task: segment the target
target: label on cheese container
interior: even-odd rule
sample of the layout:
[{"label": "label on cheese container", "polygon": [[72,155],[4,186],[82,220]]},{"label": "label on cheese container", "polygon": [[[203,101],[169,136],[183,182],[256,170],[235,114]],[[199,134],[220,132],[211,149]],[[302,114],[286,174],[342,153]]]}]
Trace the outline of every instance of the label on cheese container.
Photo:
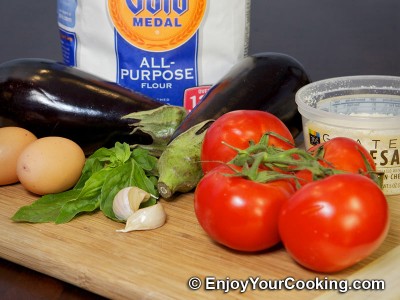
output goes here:
[{"label": "label on cheese container", "polygon": [[249,20],[250,0],[244,0],[58,0],[58,21],[64,61],[67,65],[74,66],[154,98],[167,104],[184,106],[189,110],[195,106],[210,86],[219,80],[235,64],[247,54],[249,31]]}]

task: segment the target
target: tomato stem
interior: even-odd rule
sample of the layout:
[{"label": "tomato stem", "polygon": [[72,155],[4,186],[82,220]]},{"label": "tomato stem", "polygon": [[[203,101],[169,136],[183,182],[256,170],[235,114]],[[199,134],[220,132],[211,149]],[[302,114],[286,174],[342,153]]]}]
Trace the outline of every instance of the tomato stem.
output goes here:
[{"label": "tomato stem", "polygon": [[336,174],[347,173],[344,171],[335,169],[327,162],[328,167],[324,167],[320,162],[323,161],[324,151],[323,147],[318,148],[315,152],[310,153],[305,150],[297,148],[293,148],[286,150],[269,145],[269,137],[272,136],[279,138],[286,142],[291,142],[275,133],[267,132],[263,136],[258,143],[250,142],[248,148],[244,149],[240,149],[223,142],[223,144],[229,147],[238,153],[228,164],[242,167],[241,172],[235,170],[234,176],[241,176],[257,182],[265,182],[282,179],[286,179],[290,178],[296,180],[296,185],[300,186],[299,182],[301,179],[296,177],[295,173],[302,170],[308,170],[311,174],[313,180],[321,179]]}]

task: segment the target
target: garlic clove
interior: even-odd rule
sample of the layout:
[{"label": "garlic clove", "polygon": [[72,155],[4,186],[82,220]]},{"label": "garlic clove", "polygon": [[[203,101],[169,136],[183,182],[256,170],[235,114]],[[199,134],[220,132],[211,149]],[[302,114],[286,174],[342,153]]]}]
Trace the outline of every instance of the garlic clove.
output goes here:
[{"label": "garlic clove", "polygon": [[132,187],[127,187],[122,189],[118,192],[114,198],[113,203],[113,211],[116,217],[120,220],[126,220],[134,211],[131,209],[128,196],[128,193],[131,188]]},{"label": "garlic clove", "polygon": [[130,207],[134,213],[135,212],[139,209],[141,203],[148,201],[150,199],[151,195],[147,192],[137,187],[131,187],[128,192],[128,196]]},{"label": "garlic clove", "polygon": [[113,211],[117,219],[124,221],[128,219],[133,213],[139,209],[141,203],[148,201],[150,197],[154,196],[141,189],[137,187],[127,187],[122,189],[118,192],[114,198],[113,203]]},{"label": "garlic clove", "polygon": [[162,226],[166,221],[166,213],[161,203],[157,201],[157,204],[147,207],[140,209],[135,212],[127,219],[125,228],[120,230],[115,230],[118,232],[128,232],[136,230],[149,230],[157,228]]}]

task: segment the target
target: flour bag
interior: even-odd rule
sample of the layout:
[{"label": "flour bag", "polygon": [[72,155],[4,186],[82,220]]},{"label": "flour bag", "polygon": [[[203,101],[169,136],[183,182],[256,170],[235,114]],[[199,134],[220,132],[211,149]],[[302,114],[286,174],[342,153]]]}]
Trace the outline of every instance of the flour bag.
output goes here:
[{"label": "flour bag", "polygon": [[63,58],[65,64],[73,66],[128,88],[142,93],[167,104],[181,106],[191,110],[208,90],[212,84],[216,83],[232,66],[247,55],[249,35],[249,26],[250,0],[58,0],[58,20]]}]

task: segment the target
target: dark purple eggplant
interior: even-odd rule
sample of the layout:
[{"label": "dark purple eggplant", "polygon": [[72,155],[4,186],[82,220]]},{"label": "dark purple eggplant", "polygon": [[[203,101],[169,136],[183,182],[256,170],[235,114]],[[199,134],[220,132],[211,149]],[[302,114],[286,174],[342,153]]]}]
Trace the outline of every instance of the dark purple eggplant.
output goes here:
[{"label": "dark purple eggplant", "polygon": [[302,65],[294,58],[285,54],[269,52],[265,52],[246,57],[238,63],[220,80],[215,84],[212,87],[197,106],[188,114],[172,136],[171,141],[179,135],[200,122],[207,120],[214,120],[229,111],[245,109],[248,110],[262,110],[272,113],[283,121],[295,138],[302,130],[302,121],[295,102],[295,95],[298,89],[307,84],[310,83],[310,79]]},{"label": "dark purple eggplant", "polygon": [[146,144],[151,143],[151,137],[139,130],[132,134],[132,119],[121,119],[122,116],[135,112],[158,108],[163,104],[146,96],[77,69],[50,60],[36,59],[19,59],[0,64],[0,116],[11,122],[11,124],[23,127],[31,131],[39,137],[53,135],[66,137],[75,141],[82,147],[87,155],[101,146],[114,145],[115,141]]}]

